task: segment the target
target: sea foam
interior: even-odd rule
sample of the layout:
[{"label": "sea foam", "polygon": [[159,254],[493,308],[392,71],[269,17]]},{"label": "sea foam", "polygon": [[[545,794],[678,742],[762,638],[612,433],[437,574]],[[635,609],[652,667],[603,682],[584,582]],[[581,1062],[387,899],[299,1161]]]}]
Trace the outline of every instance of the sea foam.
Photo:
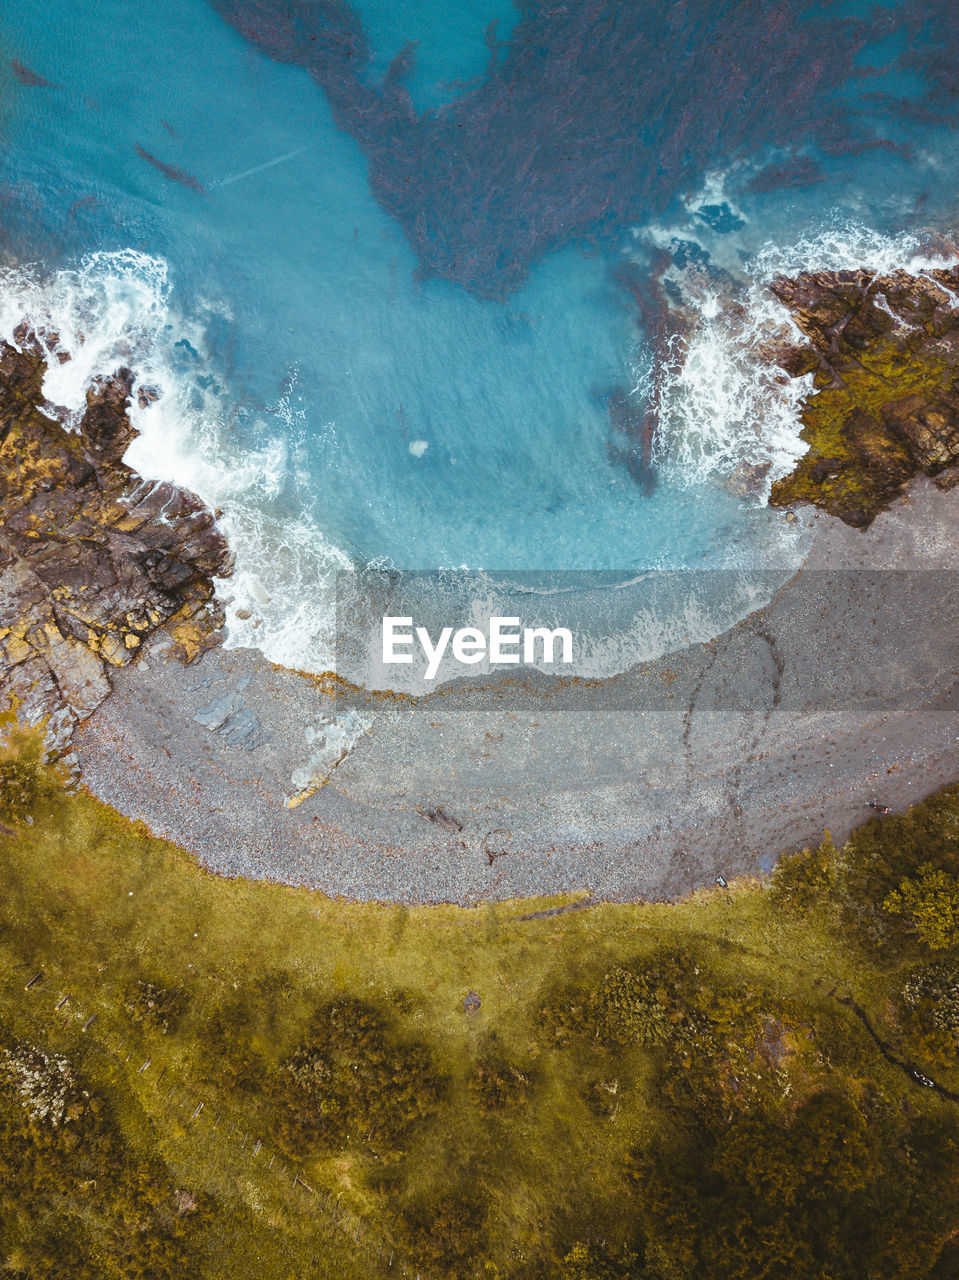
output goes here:
[{"label": "sea foam", "polygon": [[[73,267],[50,272],[34,266],[0,268],[0,335],[10,343],[23,320],[70,360],[61,364],[52,353],[43,387],[48,412],[70,429],[78,424],[91,382],[127,364],[135,373],[135,387],[149,386],[159,398],[142,409],[134,398],[130,412],[138,434],[125,459],[147,482],[171,481],[191,490],[216,511],[236,558],[235,576],[216,584],[228,619],[227,647],[255,647],[277,664],[315,673],[337,669],[337,615],[358,565],[305,514],[309,504],[296,498],[316,481],[296,468],[295,439],[308,430],[293,382],[275,404],[261,408],[264,445],[249,447],[256,423],[245,417],[246,431],[234,432],[240,411],[218,378],[205,341],[212,319],[224,320],[223,307],[199,304],[189,319],[174,306],[168,268],[159,257],[131,251],[90,254]],[[809,380],[785,378],[766,358],[770,342],[799,335],[789,315],[768,290],[775,274],[857,267],[883,272],[900,268],[916,273],[955,261],[949,246],[931,253],[916,236],[885,237],[862,227],[836,226],[784,247],[767,244],[747,258],[733,298],[702,275],[681,280],[694,319],[688,336],[674,342],[661,382],[658,460],[668,483],[690,486],[724,483],[742,467],[770,465],[766,483],[787,472],[802,453],[799,413]],[[576,596],[587,626],[578,645],[576,674],[597,678],[717,634],[764,600],[765,589],[745,573],[723,597],[712,583],[672,593],[664,583],[632,611],[620,603],[634,584],[627,580],[572,593],[551,591],[520,593],[531,613],[522,624],[561,623],[562,597]],[[778,526],[777,569],[799,564],[805,544],[800,527]],[[477,614],[517,612],[517,597],[505,582],[494,583],[476,606]],[[368,610],[366,574],[357,574],[357,613]],[[376,685],[386,678],[371,669],[366,655],[354,673]],[[452,666],[440,672],[439,681],[464,673]],[[756,568],[739,564],[733,551],[729,569]]]},{"label": "sea foam", "polygon": [[[35,265],[0,268],[0,337],[13,344],[16,328],[25,320],[50,349],[71,355],[64,364],[51,355],[43,385],[47,412],[72,430],[83,415],[87,391],[97,377],[108,376],[124,365],[133,369],[136,387],[152,387],[159,399],[141,409],[134,394],[129,415],[138,433],[124,459],[147,482],[171,481],[193,492],[220,514],[220,525],[236,557],[235,575],[217,583],[217,593],[228,609],[228,647],[256,647],[276,663],[312,671],[332,669],[333,575],[352,566],[350,559],[307,520],[287,517],[281,505],[293,480],[287,441],[273,437],[258,449],[234,443],[231,401],[212,375],[212,363],[206,355],[206,336],[214,311],[223,319],[222,308],[201,305],[190,320],[172,305],[168,267],[162,259],[132,250],[87,255],[74,267],[48,272]],[[277,417],[293,413],[289,395],[271,409]]]},{"label": "sea foam", "polygon": [[[759,497],[767,496],[772,483],[791,471],[808,446],[800,439],[802,405],[812,388],[812,376],[789,378],[769,358],[778,343],[805,341],[787,308],[776,299],[768,286],[776,276],[860,268],[880,274],[901,270],[914,274],[954,264],[958,255],[950,245],[931,250],[917,235],[884,236],[862,225],[838,222],[788,245],[766,243],[737,267],[726,243],[699,233],[700,244],[715,259],[717,246],[724,250],[723,283],[704,270],[671,272],[693,322],[687,335],[674,338],[659,377],[659,425],[656,444],[657,462],[675,483],[693,487],[745,473],[765,473]],[[654,228],[648,238],[659,247],[689,237],[690,231]]]}]

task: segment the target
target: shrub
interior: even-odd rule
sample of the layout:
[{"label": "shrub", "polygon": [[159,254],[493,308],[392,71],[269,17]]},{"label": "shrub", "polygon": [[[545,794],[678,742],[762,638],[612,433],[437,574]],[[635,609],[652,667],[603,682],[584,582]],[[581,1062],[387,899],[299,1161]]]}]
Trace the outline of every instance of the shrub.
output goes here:
[{"label": "shrub", "polygon": [[679,1029],[700,988],[699,970],[689,954],[669,948],[661,948],[650,956],[629,965],[614,966],[590,986],[580,986],[558,990],[541,1010],[541,1027],[544,1038],[559,1046],[567,1045],[576,1037],[590,1038],[606,1048],[633,1046],[651,1048],[665,1046]]},{"label": "shrub", "polygon": [[254,1043],[254,1028],[249,1003],[240,996],[227,1000],[200,1022],[196,1029],[198,1053],[197,1058],[198,1078],[216,1089],[237,1093],[246,1097],[262,1097],[269,1094],[267,1068]]},{"label": "shrub", "polygon": [[437,1186],[432,1192],[413,1201],[405,1210],[401,1219],[401,1232],[405,1245],[413,1259],[424,1267],[450,1276],[462,1276],[473,1272],[473,1264],[485,1253],[484,1242],[485,1207],[476,1194],[461,1188],[444,1192]]},{"label": "shrub", "polygon": [[888,893],[883,902],[883,910],[892,915],[903,916],[909,927],[927,947],[935,951],[955,946],[959,943],[959,878],[926,862],[919,868],[917,878],[904,878],[898,889]]},{"label": "shrub", "polygon": [[596,994],[595,1001],[599,1034],[604,1043],[619,1045],[636,1044],[646,1048],[663,1046],[669,1038],[672,1026],[671,1019],[674,992],[660,980],[656,969],[641,974],[618,966],[605,975]]},{"label": "shrub", "polygon": [[529,1098],[531,1083],[529,1075],[525,1074],[495,1051],[491,1051],[475,1064],[468,1086],[471,1099],[475,1104],[486,1110],[502,1110],[525,1103]]},{"label": "shrub", "polygon": [[40,802],[51,797],[56,791],[56,784],[46,765],[43,738],[39,731],[15,728],[8,731],[0,747],[0,816],[14,818],[28,813]]},{"label": "shrub", "polygon": [[614,1249],[604,1243],[580,1242],[575,1245],[563,1259],[559,1273],[559,1280],[631,1280],[640,1276],[639,1257],[628,1248]]},{"label": "shrub", "polygon": [[133,1020],[143,1025],[166,1033],[174,1029],[187,1006],[188,998],[186,991],[181,988],[165,988],[159,984],[141,979],[137,979],[126,987],[123,994],[123,1007]]},{"label": "shrub", "polygon": [[953,877],[959,875],[959,787],[949,787],[904,814],[872,820],[854,833],[841,853],[837,891],[842,904],[847,935],[854,943],[885,954],[895,963],[903,949],[915,945],[915,933],[906,917],[884,909],[884,904],[892,893],[901,893],[903,880],[914,880],[922,867],[929,865]]},{"label": "shrub", "polygon": [[952,965],[934,964],[913,971],[904,982],[902,992],[902,1008],[903,1020],[926,1056],[949,1065],[954,1061],[959,1050],[959,968]]},{"label": "shrub", "polygon": [[435,1112],[442,1102],[446,1083],[436,1068],[428,1045],[400,1037],[379,1010],[361,1000],[349,999],[323,1005],[314,1015],[307,1038],[282,1065],[274,1080],[282,1108],[277,1137],[290,1149],[304,1151],[317,1146],[338,1147],[353,1141],[394,1147],[403,1142],[413,1126]]},{"label": "shrub", "polygon": [[770,887],[770,895],[775,905],[797,912],[806,912],[829,900],[833,893],[837,882],[837,853],[828,836],[820,846],[782,857],[775,866]]},{"label": "shrub", "polygon": [[[15,1275],[90,1280],[98,1276],[114,1276],[132,1280],[189,1280],[199,1272],[198,1241],[210,1212],[208,1197],[178,1190],[160,1163],[130,1149],[109,1101],[66,1057],[2,1034],[0,1046],[0,1219],[6,1212],[16,1218]],[[96,1259],[96,1266],[86,1266],[84,1258]]]},{"label": "shrub", "polygon": [[593,1033],[591,994],[588,988],[569,985],[554,990],[547,1002],[541,1007],[537,1027],[540,1037],[555,1048],[566,1048],[578,1037]]}]

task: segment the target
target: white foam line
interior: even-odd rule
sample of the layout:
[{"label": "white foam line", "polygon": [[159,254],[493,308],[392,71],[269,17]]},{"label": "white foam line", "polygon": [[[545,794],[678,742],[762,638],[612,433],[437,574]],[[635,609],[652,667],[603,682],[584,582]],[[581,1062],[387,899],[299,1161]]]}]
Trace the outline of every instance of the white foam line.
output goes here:
[{"label": "white foam line", "polygon": [[[657,438],[658,461],[676,484],[696,486],[764,468],[767,472],[755,500],[762,500],[773,481],[789,472],[808,447],[800,437],[802,405],[811,388],[812,377],[787,379],[770,359],[770,350],[785,340],[804,340],[791,313],[768,289],[774,276],[860,268],[875,277],[901,270],[914,274],[953,264],[956,255],[925,252],[915,235],[885,236],[861,225],[838,225],[785,246],[768,243],[747,262],[740,294],[728,296],[695,272],[676,281],[684,288],[687,306],[698,314],[692,329],[671,351],[660,381],[660,431]],[[663,240],[658,229],[654,242]]]},{"label": "white foam line", "polygon": [[[190,319],[173,309],[167,265],[160,259],[131,250],[90,254],[72,267],[49,273],[36,264],[0,269],[0,336],[11,343],[22,320],[73,357],[65,363],[50,359],[42,389],[53,417],[69,429],[77,425],[86,410],[86,393],[98,376],[111,376],[122,364],[134,370],[134,384],[154,388],[158,398],[141,409],[135,396],[128,411],[137,433],[124,458],[142,481],[131,486],[130,501],[146,501],[164,481],[196,493],[209,508],[222,510],[221,527],[237,559],[234,577],[217,581],[218,595],[232,598],[228,644],[259,648],[270,660],[319,672],[334,666],[335,572],[352,566],[346,554],[329,542],[307,513],[291,521],[287,442],[274,439],[252,448],[234,441],[221,391],[206,384],[205,334],[214,312],[225,314],[213,304],[201,304]],[[270,409],[282,422],[292,423],[298,411],[286,400]],[[181,339],[198,355],[196,369],[183,359]],[[155,518],[161,521],[170,519],[169,498]]]},{"label": "white foam line", "polygon": [[211,184],[212,188],[222,188],[285,162],[301,154],[309,148],[305,145],[272,160],[246,170],[223,180]]},{"label": "white foam line", "polygon": [[[135,494],[141,499],[163,480],[194,491],[209,507],[222,509],[221,527],[236,555],[236,574],[216,585],[228,613],[228,647],[257,647],[272,661],[303,670],[322,671],[337,666],[336,630],[337,572],[355,567],[346,552],[329,542],[311,516],[310,493],[300,491],[289,460],[294,438],[307,434],[306,410],[292,385],[266,413],[285,429],[255,449],[234,438],[222,393],[207,386],[204,335],[214,304],[205,304],[189,319],[172,309],[167,268],[162,260],[130,250],[90,255],[73,268],[47,274],[38,267],[0,268],[0,335],[9,341],[23,318],[73,357],[65,364],[49,360],[43,393],[66,427],[78,423],[86,407],[86,392],[96,377],[126,365],[135,371],[135,384],[155,388],[159,399],[142,409],[135,398],[129,412],[138,433],[125,458],[144,481]],[[675,341],[662,387],[657,460],[673,484],[721,484],[735,473],[769,467],[765,484],[788,471],[806,447],[799,437],[801,403],[812,379],[788,379],[769,361],[769,349],[796,330],[792,316],[767,288],[774,274],[858,266],[884,275],[898,266],[917,273],[953,260],[924,253],[915,237],[886,238],[861,227],[833,227],[825,233],[782,248],[770,244],[747,262],[736,309],[718,286],[692,272],[684,281],[687,304],[698,316],[687,339]],[[600,636],[577,664],[579,674],[609,675],[636,660],[637,653],[664,652],[694,637],[715,634],[733,621],[715,600],[696,598],[650,611],[609,639]],[[293,152],[226,180],[230,183],[294,157]],[[747,583],[730,605],[739,617],[749,606]],[[183,359],[181,338],[197,353],[197,369]],[[779,538],[801,538],[782,524]]]}]

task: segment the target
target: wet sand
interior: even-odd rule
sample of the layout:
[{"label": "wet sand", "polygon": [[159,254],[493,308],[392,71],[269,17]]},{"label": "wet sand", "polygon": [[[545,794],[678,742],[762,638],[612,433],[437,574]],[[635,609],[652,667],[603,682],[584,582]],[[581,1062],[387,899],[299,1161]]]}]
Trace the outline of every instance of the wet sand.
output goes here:
[{"label": "wet sand", "polygon": [[[716,881],[769,870],[777,854],[818,841],[827,828],[838,841],[870,815],[869,799],[902,809],[959,776],[959,497],[921,480],[906,499],[861,533],[820,515],[808,564],[769,604],[717,640],[672,654],[608,681],[567,687],[549,679],[451,684],[418,701],[375,698],[349,691],[332,694],[307,677],[273,667],[253,650],[216,650],[184,669],[155,646],[136,665],[114,673],[114,693],[76,736],[83,782],[99,797],[196,853],[211,871],[311,885],[336,898],[461,903],[587,890],[599,898],[618,900],[673,898]],[[371,724],[325,785],[296,807],[287,808],[294,774],[312,755],[307,732],[352,706]],[[438,807],[462,827],[459,831],[423,816]]]}]

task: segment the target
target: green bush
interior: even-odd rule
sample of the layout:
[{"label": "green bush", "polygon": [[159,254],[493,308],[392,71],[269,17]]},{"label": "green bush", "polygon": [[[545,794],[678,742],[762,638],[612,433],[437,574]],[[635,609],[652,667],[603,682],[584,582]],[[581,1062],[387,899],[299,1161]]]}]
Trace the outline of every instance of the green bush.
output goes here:
[{"label": "green bush", "polygon": [[915,948],[917,934],[908,915],[883,909],[891,894],[901,894],[904,880],[914,881],[925,866],[943,872],[949,881],[959,875],[959,786],[946,788],[907,813],[873,820],[852,834],[840,857],[837,895],[842,904],[847,938],[858,946],[886,956],[891,963],[898,961],[903,953]]},{"label": "green bush", "polygon": [[832,1088],[808,1097],[792,1113],[763,1110],[717,1117],[720,1122],[705,1127],[698,1107],[678,1116],[670,1137],[635,1155],[632,1170],[635,1192],[634,1208],[647,1241],[646,1258],[666,1265],[668,1274],[688,1280],[810,1280],[826,1276],[833,1280],[916,1280],[929,1275],[941,1251],[959,1202],[957,1130],[951,1115],[936,1126],[919,1117],[911,1120]]},{"label": "green bush", "polygon": [[6,1259],[16,1274],[26,1277],[88,1278],[108,1276],[132,1280],[186,1280],[198,1274],[198,1245],[211,1213],[207,1197],[178,1191],[160,1163],[137,1156],[126,1144],[109,1100],[94,1090],[72,1061],[48,1050],[3,1035],[0,1044],[0,1233],[10,1241],[9,1222],[16,1220],[15,1244]]},{"label": "green bush", "polygon": [[820,846],[780,858],[774,869],[770,887],[770,897],[777,906],[797,912],[806,912],[829,901],[837,884],[837,852],[828,836]]},{"label": "green bush", "polygon": [[629,965],[618,965],[595,977],[591,984],[555,990],[549,1000],[541,1009],[539,1024],[542,1038],[561,1048],[579,1037],[591,1040],[608,1049],[630,1046],[646,1048],[663,1047],[680,1030],[683,1019],[700,985],[700,972],[691,954],[671,948],[660,948],[650,956]]},{"label": "green bush", "polygon": [[57,780],[46,764],[43,737],[38,731],[8,727],[0,744],[0,817],[17,820],[29,814],[40,803],[53,797],[58,790]]},{"label": "green bush", "polygon": [[475,1063],[468,1085],[471,1100],[482,1109],[490,1111],[504,1110],[528,1102],[531,1089],[531,1077],[493,1049]]},{"label": "green bush", "polygon": [[959,941],[959,878],[926,862],[918,868],[917,877],[903,879],[898,889],[887,894],[883,902],[883,910],[891,915],[904,917],[908,927],[931,950],[940,950],[956,946]]},{"label": "green bush", "polygon": [[399,1037],[381,1011],[358,999],[345,999],[320,1006],[312,1020],[308,1036],[274,1075],[280,1107],[277,1136],[289,1150],[303,1152],[318,1147],[339,1147],[352,1142],[381,1147],[398,1147],[414,1126],[439,1110],[447,1084],[437,1069],[427,1044]]},{"label": "green bush", "polygon": [[628,1248],[614,1249],[603,1243],[581,1242],[576,1244],[564,1258],[558,1274],[558,1280],[635,1280],[640,1280],[646,1272],[640,1269],[640,1258]]},{"label": "green bush", "polygon": [[915,969],[907,976],[903,984],[899,1011],[901,1020],[913,1041],[925,1057],[948,1066],[954,1063],[959,1052],[959,966],[937,963]]},{"label": "green bush", "polygon": [[406,1250],[417,1266],[443,1275],[463,1277],[479,1272],[481,1259],[485,1251],[485,1230],[486,1208],[481,1196],[475,1191],[461,1187],[450,1191],[437,1190],[430,1194],[418,1197],[405,1208],[401,1218],[401,1237]]},{"label": "green bush", "polygon": [[127,985],[123,993],[123,1007],[134,1021],[165,1034],[175,1028],[188,1003],[187,992],[181,988],[166,988],[157,983],[138,978]]},{"label": "green bush", "polygon": [[241,998],[229,1001],[202,1020],[197,1028],[196,1078],[219,1092],[234,1093],[247,1099],[268,1094],[269,1069],[252,1041],[252,1022],[247,1004]]},{"label": "green bush", "polygon": [[595,995],[596,1021],[600,1038],[608,1045],[636,1044],[642,1047],[660,1047],[666,1043],[672,1031],[676,992],[673,985],[664,983],[656,969],[639,973],[620,967],[606,973]]}]

